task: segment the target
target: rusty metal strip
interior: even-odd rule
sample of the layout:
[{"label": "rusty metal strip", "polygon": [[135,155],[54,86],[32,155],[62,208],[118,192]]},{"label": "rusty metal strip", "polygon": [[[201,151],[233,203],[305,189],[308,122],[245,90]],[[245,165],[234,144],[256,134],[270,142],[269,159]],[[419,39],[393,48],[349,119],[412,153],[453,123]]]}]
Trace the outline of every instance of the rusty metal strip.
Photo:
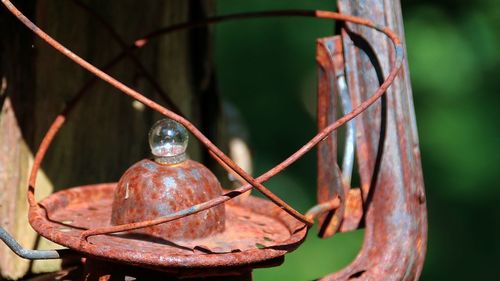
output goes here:
[{"label": "rusty metal strip", "polygon": [[[340,170],[337,163],[337,135],[334,130],[325,140],[318,144],[318,175],[317,200],[319,204],[327,202],[338,196],[341,203],[339,207],[324,214],[318,217],[318,235],[322,238],[326,238],[335,234],[341,223],[344,213],[346,197],[346,187],[344,187]],[[337,107],[338,91],[336,87],[336,72],[343,71],[342,42],[340,36],[319,39],[317,42],[317,51],[316,60],[318,64],[318,94],[317,113],[318,131],[320,131],[336,120],[337,116]]]},{"label": "rusty metal strip", "polygon": [[[363,280],[418,280],[422,268],[426,247],[427,225],[425,199],[412,99],[407,65],[405,61],[404,68],[387,94],[373,107],[364,112],[357,120],[358,137],[357,142],[357,151],[365,214],[365,237],[362,249],[353,263],[339,272],[327,276],[323,280],[346,280],[352,278]],[[354,106],[369,98],[372,92],[387,75],[389,67],[393,60],[389,42],[371,30],[361,27],[347,24],[342,33],[344,44],[347,78]],[[340,0],[339,5],[342,12],[355,14],[366,17],[381,24],[386,24],[403,36],[403,29],[401,12],[398,1],[389,1],[373,0],[368,1]]]}]

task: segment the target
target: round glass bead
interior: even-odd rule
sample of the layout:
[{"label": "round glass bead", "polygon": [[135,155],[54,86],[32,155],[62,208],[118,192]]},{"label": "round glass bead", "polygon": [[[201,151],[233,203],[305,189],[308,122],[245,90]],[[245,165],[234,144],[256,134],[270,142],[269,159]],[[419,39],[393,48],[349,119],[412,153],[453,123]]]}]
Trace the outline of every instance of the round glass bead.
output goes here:
[{"label": "round glass bead", "polygon": [[161,119],[153,125],[149,133],[149,144],[153,155],[154,155],[157,162],[165,164],[171,164],[178,163],[185,160],[186,158],[185,152],[188,144],[188,140],[189,136],[187,131],[184,126],[173,120],[169,119]]}]

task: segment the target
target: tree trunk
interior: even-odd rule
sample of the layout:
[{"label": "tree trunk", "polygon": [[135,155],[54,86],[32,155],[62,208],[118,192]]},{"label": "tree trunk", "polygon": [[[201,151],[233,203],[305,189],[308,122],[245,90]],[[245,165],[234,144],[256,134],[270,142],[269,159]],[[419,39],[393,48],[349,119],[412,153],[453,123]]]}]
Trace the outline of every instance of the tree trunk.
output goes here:
[{"label": "tree trunk", "polygon": [[[27,222],[27,204],[26,199],[27,179],[35,153],[49,125],[64,106],[92,76],[37,38],[4,9],[0,9],[0,25],[4,28],[0,42],[0,108],[0,223],[24,246],[30,248],[52,248],[56,246],[38,237]],[[117,181],[122,173],[133,163],[149,155],[147,136],[149,128],[159,116],[99,80],[85,95],[70,117],[50,148],[43,163],[37,186],[37,198],[67,187],[89,183]],[[219,134],[213,130],[217,117],[208,121],[202,119],[202,114],[218,115],[218,100],[213,86],[209,51],[205,47],[208,43],[207,29],[198,29],[192,31],[175,33],[153,41],[136,54],[151,75],[185,116],[198,125],[213,139]],[[100,21],[76,1],[23,1],[16,3],[23,12],[50,35],[98,67],[102,67],[123,49]],[[203,17],[212,12],[213,3],[209,1],[184,0],[139,2],[131,0],[115,1],[86,0],[85,4],[112,26],[127,44],[157,28],[188,20],[194,17]],[[41,272],[57,269],[57,261],[38,261],[31,263],[16,257],[4,245],[0,243],[0,263],[1,275],[6,278],[20,278],[30,271]],[[143,93],[154,100],[164,104],[156,88],[148,81],[147,76],[131,59],[125,58],[108,73]],[[192,158],[199,159],[203,156],[198,143],[191,141],[189,153]],[[203,104],[202,100],[214,100],[209,104]]]}]

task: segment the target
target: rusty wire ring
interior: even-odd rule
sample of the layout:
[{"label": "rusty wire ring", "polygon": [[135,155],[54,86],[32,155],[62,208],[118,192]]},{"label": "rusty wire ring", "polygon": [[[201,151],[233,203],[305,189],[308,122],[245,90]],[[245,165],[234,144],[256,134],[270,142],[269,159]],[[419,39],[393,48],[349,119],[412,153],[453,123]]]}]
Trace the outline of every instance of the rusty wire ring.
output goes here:
[{"label": "rusty wire ring", "polygon": [[[211,208],[239,195],[253,188],[257,189],[272,201],[298,220],[309,226],[313,224],[310,218],[303,215],[291,207],[280,198],[275,195],[261,184],[280,172],[293,163],[329,135],[333,131],[358,115],[382,96],[394,80],[401,67],[403,59],[403,48],[398,36],[387,27],[379,26],[366,19],[327,11],[290,11],[260,12],[261,17],[274,15],[279,16],[302,16],[345,21],[373,28],[385,34],[394,44],[395,52],[391,70],[386,79],[373,95],[347,114],[322,130],[303,146],[282,162],[270,170],[255,179],[245,172],[212,143],[191,123],[186,119],[178,115],[147,98],[97,68],[75,54],[44,32],[27,18],[8,0],[1,0],[7,9],[38,36],[56,49],[79,65],[124,93],[139,101],[154,110],[184,125],[215,157],[217,161],[242,177],[248,184],[211,200],[198,204],[165,217],[147,221],[107,227],[103,227],[85,231],[81,235],[81,243],[87,243],[86,238],[90,236],[131,230],[159,224],[177,219]],[[60,128],[67,118],[62,114],[68,113],[71,108],[66,108],[54,121],[44,137],[36,154],[29,181],[28,196],[30,207],[30,214],[40,215],[40,209],[34,196],[36,176],[47,149]],[[208,18],[202,21],[177,25],[178,29],[194,27],[222,21],[227,19],[246,18],[258,16],[258,13],[248,13]],[[148,38],[155,37],[153,32]]]}]

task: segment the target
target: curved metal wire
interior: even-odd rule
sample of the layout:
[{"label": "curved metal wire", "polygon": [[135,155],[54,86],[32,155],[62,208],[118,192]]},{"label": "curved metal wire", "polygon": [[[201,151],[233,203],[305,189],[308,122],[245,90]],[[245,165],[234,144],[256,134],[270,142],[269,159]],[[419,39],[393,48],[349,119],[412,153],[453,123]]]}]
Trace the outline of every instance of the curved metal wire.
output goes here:
[{"label": "curved metal wire", "polygon": [[337,196],[332,199],[323,203],[318,204],[314,206],[307,211],[306,215],[309,219],[313,220],[317,218],[321,215],[336,209],[341,206],[341,201],[339,197]]},{"label": "curved metal wire", "polygon": [[[81,243],[87,243],[86,238],[93,235],[112,233],[136,229],[163,223],[184,217],[210,208],[242,194],[254,187],[295,218],[309,226],[313,223],[309,217],[302,215],[261,184],[286,168],[293,163],[336,129],[361,113],[383,95],[394,80],[402,64],[403,54],[403,48],[397,35],[386,27],[378,26],[366,19],[325,11],[281,11],[249,13],[215,17],[192,23],[186,23],[164,29],[166,30],[190,28],[225,20],[263,16],[297,16],[310,17],[351,22],[373,28],[385,34],[393,43],[395,48],[394,57],[390,72],[386,79],[373,95],[350,112],[325,128],[298,150],[282,162],[256,179],[252,178],[221,151],[190,122],[186,119],[165,108],[135,91],[89,63],[66,48],[39,28],[27,18],[8,0],[1,0],[7,9],[44,41],[87,70],[121,91],[154,110],[184,125],[214,156],[217,161],[222,164],[224,168],[231,170],[241,176],[248,184],[221,196],[167,216],[148,221],[105,227],[84,231],[81,236]],[[64,123],[66,119],[65,113],[69,111],[74,104],[65,109],[62,115],[57,116],[44,138],[36,154],[34,164],[30,175],[28,193],[28,199],[30,206],[30,215],[40,217],[40,211],[34,196],[37,172],[48,148],[57,132]],[[158,33],[152,33],[135,42],[136,47],[143,45],[149,39],[153,37]]]},{"label": "curved metal wire", "polygon": [[50,259],[60,259],[66,253],[71,251],[67,249],[53,250],[33,250],[24,248],[2,227],[0,227],[0,239],[17,255],[22,258],[31,260]]}]

